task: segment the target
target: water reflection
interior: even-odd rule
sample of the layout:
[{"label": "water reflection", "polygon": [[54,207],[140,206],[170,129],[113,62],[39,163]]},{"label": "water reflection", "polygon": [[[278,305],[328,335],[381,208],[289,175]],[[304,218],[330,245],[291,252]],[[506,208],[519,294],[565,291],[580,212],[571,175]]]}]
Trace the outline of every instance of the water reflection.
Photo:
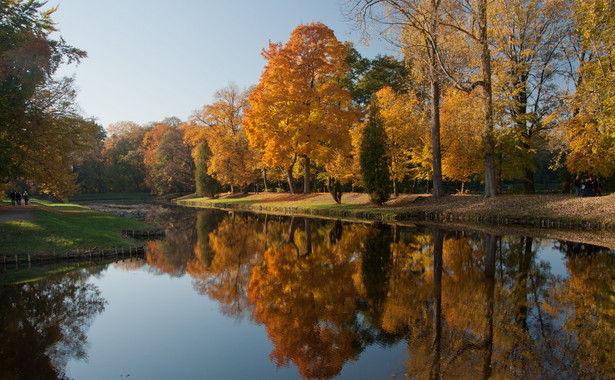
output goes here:
[{"label": "water reflection", "polygon": [[[401,367],[386,368],[386,372],[413,378],[615,378],[615,252],[595,246],[520,236],[499,236],[429,227],[409,227],[208,211],[182,212],[167,218],[166,240],[147,243],[147,260],[113,264],[115,269],[148,271],[174,279],[189,274],[193,290],[217,302],[223,315],[263,327],[272,346],[267,364],[295,368],[301,377],[324,379],[347,376],[344,369],[363,363],[369,351],[375,348],[384,351],[402,346],[407,350]],[[105,309],[106,301],[88,278],[95,272],[78,271],[65,277],[0,288],[0,378],[65,378],[66,362],[87,358],[87,334],[91,320]],[[203,329],[200,313],[194,313],[200,324],[181,327],[191,331]],[[558,266],[544,251],[555,252],[564,263]],[[386,365],[380,361],[362,365],[371,368]],[[169,330],[170,335],[181,335],[181,331]]]},{"label": "water reflection", "polygon": [[151,243],[148,248],[148,263],[164,273],[189,273],[198,292],[218,301],[223,314],[263,324],[274,347],[269,358],[279,366],[296,366],[304,378],[332,378],[339,374],[346,363],[358,360],[366,347],[375,344],[385,347],[406,340],[408,349],[406,376],[413,378],[508,378],[565,377],[598,378],[614,376],[615,298],[615,254],[608,249],[556,241],[554,247],[566,255],[567,276],[554,275],[549,264],[538,257],[543,241],[531,237],[497,236],[431,229],[266,216],[229,214],[200,211],[195,217],[176,220],[169,228],[166,241]]},{"label": "water reflection", "polygon": [[87,358],[87,331],[94,316],[102,312],[105,307],[105,301],[96,287],[85,282],[91,274],[84,271],[78,271],[60,278],[43,280],[23,285],[0,286],[0,379],[66,379],[64,372],[69,359],[78,359],[82,360]]}]

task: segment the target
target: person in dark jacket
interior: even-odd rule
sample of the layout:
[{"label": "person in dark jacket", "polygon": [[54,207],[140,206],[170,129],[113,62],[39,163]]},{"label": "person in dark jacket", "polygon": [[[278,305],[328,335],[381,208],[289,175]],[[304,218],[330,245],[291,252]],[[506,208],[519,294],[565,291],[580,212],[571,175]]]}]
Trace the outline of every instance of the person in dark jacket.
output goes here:
[{"label": "person in dark jacket", "polygon": [[22,196],[24,200],[24,204],[27,205],[28,205],[29,201],[29,196],[27,192],[28,191],[24,191]]},{"label": "person in dark jacket", "polygon": [[16,192],[15,194],[16,202],[18,206],[21,205],[21,194],[20,192]]},{"label": "person in dark jacket", "polygon": [[16,194],[14,190],[12,190],[10,194],[11,202],[11,203],[14,207],[16,200]]},{"label": "person in dark jacket", "polygon": [[575,189],[575,195],[576,197],[580,196],[581,182],[579,175],[577,175],[575,179],[573,184]]}]

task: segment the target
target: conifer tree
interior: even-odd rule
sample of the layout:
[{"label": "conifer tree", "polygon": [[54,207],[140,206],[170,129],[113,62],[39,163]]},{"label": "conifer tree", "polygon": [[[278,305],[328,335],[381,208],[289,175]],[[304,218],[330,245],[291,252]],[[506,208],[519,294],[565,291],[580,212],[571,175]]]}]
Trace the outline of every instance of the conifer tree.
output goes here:
[{"label": "conifer tree", "polygon": [[361,171],[365,191],[369,194],[371,202],[379,205],[385,202],[389,199],[391,190],[391,185],[389,169],[390,159],[387,154],[387,138],[380,112],[375,102],[372,102],[367,122],[363,132],[363,137],[360,150],[360,161]]},{"label": "conifer tree", "polygon": [[196,163],[196,190],[197,196],[209,196],[213,199],[219,190],[219,184],[215,178],[208,174],[208,170],[207,163],[212,154],[211,150],[208,145],[205,139],[197,148],[195,163]]}]

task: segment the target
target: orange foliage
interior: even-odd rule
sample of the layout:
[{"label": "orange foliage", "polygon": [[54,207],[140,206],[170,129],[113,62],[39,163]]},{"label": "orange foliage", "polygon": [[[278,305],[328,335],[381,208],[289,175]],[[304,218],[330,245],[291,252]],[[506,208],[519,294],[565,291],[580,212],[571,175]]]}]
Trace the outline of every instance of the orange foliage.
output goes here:
[{"label": "orange foliage", "polygon": [[268,165],[281,166],[288,170],[292,169],[296,156],[316,159],[323,164],[328,163],[337,151],[350,152],[349,131],[355,120],[355,114],[350,109],[351,98],[347,90],[339,84],[339,80],[344,77],[349,68],[345,65],[346,48],[335,37],[332,30],[321,23],[313,23],[309,25],[300,25],[292,33],[287,45],[269,43],[269,49],[262,52],[267,64],[258,85],[249,98],[251,109],[246,113],[245,127],[251,143],[263,150],[263,162]]}]

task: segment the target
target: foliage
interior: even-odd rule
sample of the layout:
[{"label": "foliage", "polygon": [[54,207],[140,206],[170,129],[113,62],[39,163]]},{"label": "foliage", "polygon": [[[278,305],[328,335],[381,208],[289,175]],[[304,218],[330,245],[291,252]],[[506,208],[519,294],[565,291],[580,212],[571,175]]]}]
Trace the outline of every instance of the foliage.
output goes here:
[{"label": "foliage", "polygon": [[62,62],[77,62],[86,56],[85,52],[66,44],[62,38],[53,39],[52,35],[56,30],[51,17],[56,8],[41,11],[46,2],[17,0],[1,2],[0,17],[2,24],[0,28],[0,183],[5,184],[22,178],[36,182],[42,191],[62,196],[75,192],[74,175],[70,173],[72,155],[89,147],[100,128],[95,123],[80,116],[74,103],[75,92],[72,78],[52,79]]},{"label": "foliage", "polygon": [[123,121],[111,125],[106,129],[108,134],[102,154],[104,160],[105,176],[107,183],[107,191],[117,192],[120,191],[138,191],[146,189],[145,180],[145,164],[144,160],[145,150],[143,147],[143,142],[147,129],[131,121]]},{"label": "foliage", "polygon": [[368,119],[363,130],[363,135],[360,152],[360,161],[362,177],[365,190],[370,196],[372,203],[380,205],[388,200],[390,196],[390,174],[389,170],[390,162],[390,158],[387,153],[387,137],[378,106],[372,102]]},{"label": "foliage", "polygon": [[210,149],[206,140],[205,140],[197,146],[196,151],[195,163],[196,167],[195,173],[196,191],[197,196],[208,196],[213,199],[220,189],[220,185],[216,179],[208,173],[208,162],[212,154],[211,149]]},{"label": "foliage", "polygon": [[196,113],[188,123],[184,124],[186,131],[184,141],[192,147],[193,157],[196,157],[197,149],[202,142],[206,141],[211,153],[207,163],[207,173],[214,176],[220,184],[230,186],[233,190],[238,187],[242,187],[246,193],[248,185],[255,182],[258,175],[258,153],[249,145],[244,124],[244,115],[248,106],[247,91],[240,91],[236,85],[232,84],[227,87],[216,92],[214,104],[204,106],[202,112]]},{"label": "foliage", "polygon": [[[262,161],[269,166],[280,166],[291,174],[298,156],[307,160],[304,171],[304,192],[309,193],[309,160],[314,159],[319,162],[328,163],[337,151],[350,152],[350,142],[349,131],[355,119],[354,113],[350,108],[350,94],[339,83],[349,69],[345,63],[346,49],[335,37],[332,30],[319,22],[308,25],[300,25],[292,32],[290,40],[284,45],[271,43],[268,50],[263,51],[267,64],[258,84],[249,98],[251,109],[247,112],[245,127],[251,144],[260,148],[263,152]],[[289,184],[292,190],[294,185],[289,176]]]},{"label": "foliage", "polygon": [[184,144],[184,130],[172,125],[164,124],[158,124],[153,127],[145,134],[143,144],[145,150],[144,157],[144,161],[146,168],[146,181],[152,190],[161,195],[171,193],[184,193],[193,191],[195,187],[194,177],[195,169],[195,164],[191,154],[191,149]]}]

